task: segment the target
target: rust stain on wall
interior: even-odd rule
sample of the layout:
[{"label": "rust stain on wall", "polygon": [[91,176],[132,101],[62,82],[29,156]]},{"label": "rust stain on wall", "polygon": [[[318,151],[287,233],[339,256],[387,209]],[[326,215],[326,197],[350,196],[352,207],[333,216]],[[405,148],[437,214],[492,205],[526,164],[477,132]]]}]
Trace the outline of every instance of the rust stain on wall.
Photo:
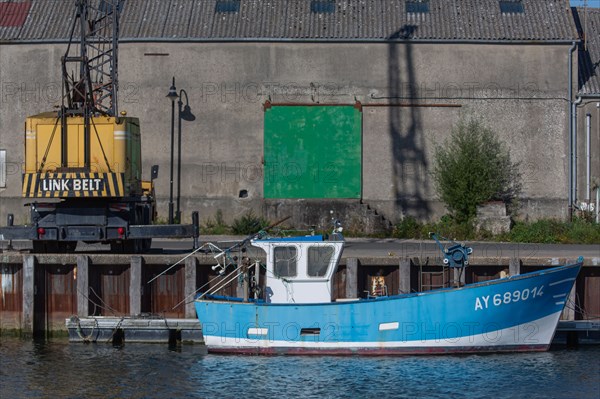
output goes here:
[{"label": "rust stain on wall", "polygon": [[89,268],[89,279],[90,291],[88,297],[90,301],[89,307],[91,315],[98,316],[124,316],[129,315],[129,296],[130,274],[129,265],[96,265]]},{"label": "rust stain on wall", "polygon": [[6,264],[2,263],[0,267],[0,329],[19,329],[21,325],[21,317],[23,302],[22,283],[22,265],[18,264]]}]

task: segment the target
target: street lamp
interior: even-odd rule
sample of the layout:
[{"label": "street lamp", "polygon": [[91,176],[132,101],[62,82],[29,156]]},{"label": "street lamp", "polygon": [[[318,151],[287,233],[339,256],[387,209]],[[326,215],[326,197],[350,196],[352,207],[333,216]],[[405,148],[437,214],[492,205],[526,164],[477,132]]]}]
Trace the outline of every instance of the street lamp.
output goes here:
[{"label": "street lamp", "polygon": [[[178,150],[177,191],[177,205],[175,217],[178,223],[182,222],[181,221],[180,201],[181,191],[181,144],[182,130],[181,123],[182,119],[188,121],[194,121],[195,117],[192,113],[189,105],[189,101],[187,93],[184,89],[181,89],[179,93],[178,108]],[[185,94],[186,104],[182,111],[182,108],[183,103],[182,99]]]},{"label": "street lamp", "polygon": [[171,137],[170,160],[170,189],[168,218],[169,224],[173,224],[173,185],[174,151],[174,129],[175,107],[175,101],[178,97],[177,92],[175,85],[175,76],[172,79],[172,84],[166,97],[170,99],[172,104],[171,109]]}]

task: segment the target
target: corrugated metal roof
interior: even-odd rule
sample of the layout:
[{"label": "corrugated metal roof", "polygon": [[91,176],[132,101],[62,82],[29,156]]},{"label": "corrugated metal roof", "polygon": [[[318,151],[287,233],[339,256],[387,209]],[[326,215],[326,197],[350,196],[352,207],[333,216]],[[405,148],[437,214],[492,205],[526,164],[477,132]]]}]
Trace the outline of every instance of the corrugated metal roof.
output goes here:
[{"label": "corrugated metal roof", "polygon": [[162,34],[163,37],[172,38],[186,37],[188,33],[191,18],[195,2],[191,1],[180,0],[176,1],[172,1],[168,9],[168,13]]},{"label": "corrugated metal roof", "polygon": [[31,2],[15,3],[0,3],[0,30],[6,31],[6,35],[18,36],[29,14],[31,6]]},{"label": "corrugated metal roof", "polygon": [[600,96],[600,9],[587,9],[577,8],[574,12],[575,19],[578,28],[585,40],[580,46],[579,53],[579,95],[585,95]]},{"label": "corrugated metal roof", "polygon": [[[54,38],[68,38],[71,30],[75,7],[73,2],[59,1],[50,1],[51,5],[44,8],[45,13],[40,16],[40,13],[36,14],[36,18],[40,18],[40,17],[48,19],[46,27],[44,31],[40,32],[42,36],[41,38],[47,37]],[[30,21],[29,19],[26,24]]]},{"label": "corrugated metal roof", "polygon": [[[406,13],[406,0],[336,0],[334,13],[316,13],[311,11],[311,0],[240,0],[239,12],[216,12],[216,0],[125,0],[120,36],[122,40],[286,40],[386,40],[391,39],[489,41],[553,41],[576,40],[578,36],[568,0],[522,0],[525,12],[521,14],[501,14],[498,0],[429,0],[429,12],[425,14]],[[31,3],[31,8],[22,28],[0,27],[0,41],[54,40],[66,40],[74,10],[74,0],[13,0],[9,2],[0,0],[0,4]]]},{"label": "corrugated metal roof", "polygon": [[0,2],[0,26],[5,27],[22,27],[28,15],[31,4],[28,0],[27,2],[18,3],[10,2]]}]

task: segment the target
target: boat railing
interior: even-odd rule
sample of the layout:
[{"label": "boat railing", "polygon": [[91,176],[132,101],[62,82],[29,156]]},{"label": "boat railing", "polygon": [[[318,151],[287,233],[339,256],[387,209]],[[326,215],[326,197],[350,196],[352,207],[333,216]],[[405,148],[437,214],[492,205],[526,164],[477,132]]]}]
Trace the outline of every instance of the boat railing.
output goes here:
[{"label": "boat railing", "polygon": [[222,277],[222,280],[218,282],[215,286],[210,288],[206,291],[200,294],[196,299],[202,299],[203,297],[215,294],[219,291],[227,286],[235,280],[239,278],[243,273],[242,269],[241,271],[242,266],[240,263],[233,271],[226,275]]},{"label": "boat railing", "polygon": [[384,285],[374,290],[364,290],[364,291],[368,300],[369,299],[380,297],[385,297],[389,296],[387,285]]},{"label": "boat railing", "polygon": [[[214,277],[188,295],[181,301],[172,308],[174,309],[190,300],[190,298],[198,299],[214,295],[225,288],[237,278],[244,274],[244,283],[246,292],[248,279],[246,276],[248,271],[249,260],[247,257],[243,257],[241,262],[237,262],[238,257],[232,254],[233,250],[245,251],[237,244],[228,248],[224,249],[213,243],[207,242],[175,263],[159,274],[147,282],[150,283],[173,268],[189,257],[197,253],[211,254],[217,263],[211,269],[218,274]],[[253,287],[258,287],[258,277],[252,276],[252,281]],[[256,275],[259,275],[260,262],[257,260],[256,271]],[[255,292],[254,299],[258,299],[257,289],[255,288]],[[230,267],[235,267],[232,271],[226,274],[226,272]],[[247,293],[245,293],[244,300],[247,300]],[[213,287],[209,286],[214,283]],[[203,291],[207,286],[207,290]]]}]

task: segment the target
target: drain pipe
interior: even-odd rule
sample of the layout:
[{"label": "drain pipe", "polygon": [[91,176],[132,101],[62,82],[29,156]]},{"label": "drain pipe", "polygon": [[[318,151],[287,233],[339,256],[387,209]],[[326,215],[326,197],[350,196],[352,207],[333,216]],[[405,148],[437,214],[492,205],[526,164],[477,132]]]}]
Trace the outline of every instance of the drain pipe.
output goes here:
[{"label": "drain pipe", "polygon": [[596,189],[596,223],[600,223],[600,187],[599,187],[597,188]]},{"label": "drain pipe", "polygon": [[[600,223],[600,183],[597,183],[596,186],[596,208],[595,206],[596,212],[596,223]],[[597,112],[597,119],[596,124],[598,129],[600,129],[600,102],[596,102]]]},{"label": "drain pipe", "polygon": [[591,201],[591,114],[587,112],[586,117],[586,203],[591,204],[590,199]]},{"label": "drain pipe", "polygon": [[576,97],[575,101],[572,102],[572,108],[571,112],[572,124],[571,134],[572,152],[571,159],[572,165],[571,169],[572,175],[572,209],[578,209],[577,204],[578,194],[577,196],[578,183],[577,179],[578,173],[578,167],[577,163],[578,159],[578,140],[577,133],[578,129],[577,122],[577,106],[582,103],[582,97]]},{"label": "drain pipe", "polygon": [[573,209],[573,164],[572,160],[573,156],[573,128],[572,117],[573,109],[572,102],[573,98],[572,94],[573,90],[573,53],[577,46],[577,42],[572,42],[572,45],[569,50],[568,65],[568,100],[571,106],[569,110],[570,114],[569,131],[569,172],[568,211],[568,216],[570,221],[572,219]]}]

